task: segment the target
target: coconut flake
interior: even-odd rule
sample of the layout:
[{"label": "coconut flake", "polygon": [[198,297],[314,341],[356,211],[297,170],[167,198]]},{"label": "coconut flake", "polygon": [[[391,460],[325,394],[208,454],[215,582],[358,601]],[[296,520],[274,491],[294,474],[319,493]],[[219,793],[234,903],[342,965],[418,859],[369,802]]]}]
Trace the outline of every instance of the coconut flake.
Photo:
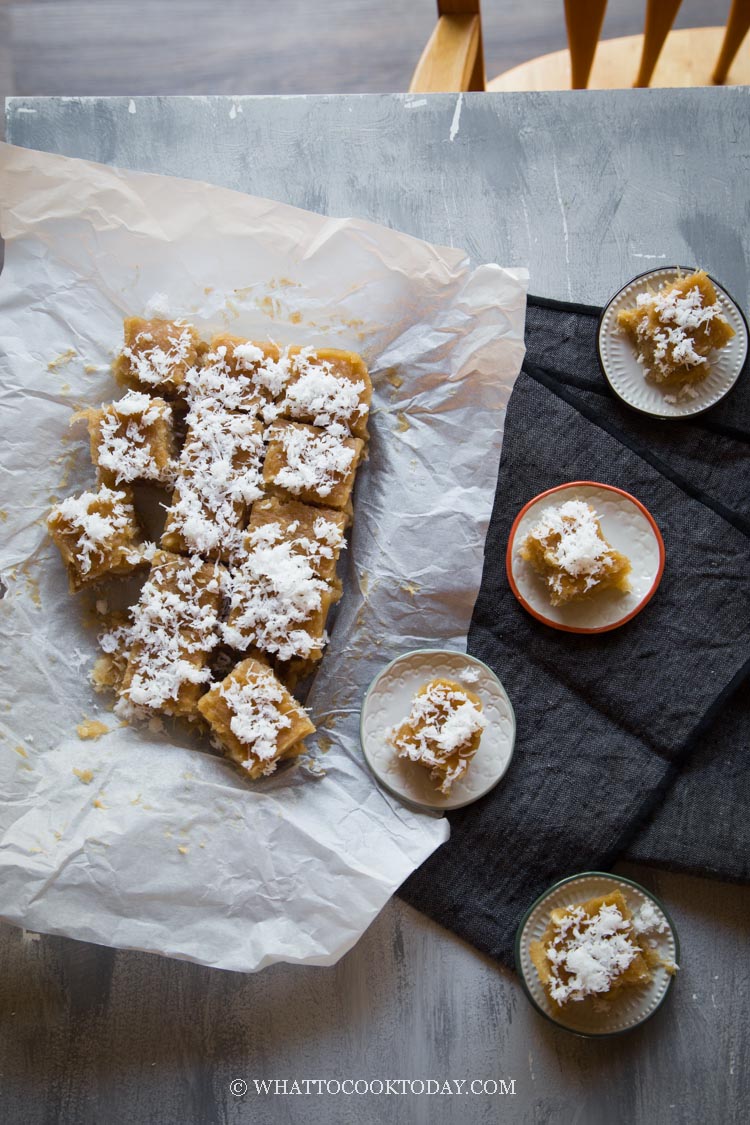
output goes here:
[{"label": "coconut flake", "polygon": [[[127,493],[101,485],[96,492],[87,492],[64,499],[51,511],[50,520],[54,522],[59,519],[68,523],[77,536],[77,548],[74,554],[77,567],[82,575],[89,573],[95,560],[102,562],[110,551],[122,545],[122,537],[132,529],[136,521],[135,511]],[[97,509],[103,506],[107,509],[104,513]]]},{"label": "coconut flake", "polygon": [[615,905],[604,903],[593,917],[579,906],[570,906],[554,926],[554,936],[544,949],[550,967],[549,995],[561,1006],[569,1000],[580,1001],[590,996],[608,992],[618,976],[626,970],[641,950],[631,939],[632,927]]},{"label": "coconut flake", "polygon": [[151,480],[171,483],[174,473],[174,465],[171,460],[163,467],[158,466],[153,456],[148,429],[161,419],[170,429],[172,424],[172,410],[168,403],[132,389],[116,402],[103,408],[99,423],[97,458],[99,467],[113,474],[118,483],[139,480]]},{"label": "coconut flake", "polygon": [[192,557],[154,567],[142,589],[139,601],[133,608],[131,624],[101,636],[100,643],[105,653],[124,643],[130,648],[130,663],[134,670],[130,683],[123,693],[128,703],[139,708],[157,709],[176,699],[183,684],[208,682],[211,677],[210,670],[191,661],[189,657],[196,654],[207,655],[219,642],[219,622],[216,607],[207,603],[203,593],[219,591],[219,571],[208,582],[204,582],[205,564],[200,557]]},{"label": "coconut flake", "polygon": [[289,385],[280,406],[280,412],[288,417],[310,421],[317,426],[326,426],[337,423],[348,426],[354,417],[366,414],[368,410],[367,403],[360,403],[360,395],[365,391],[365,383],[361,381],[352,381],[334,373],[332,363],[318,359],[312,348],[304,348],[296,355],[293,360],[295,377]]},{"label": "coconut flake", "polygon": [[448,793],[453,783],[468,770],[469,758],[460,758],[453,766],[448,765],[449,760],[464,747],[468,748],[475,735],[486,728],[487,721],[479,706],[463,692],[443,683],[436,682],[426,685],[427,690],[416,694],[412,700],[410,711],[405,721],[387,731],[386,736],[397,751],[399,756],[432,768],[432,777],[441,779],[441,792]]},{"label": "coconut flake", "polygon": [[[156,387],[168,382],[176,367],[186,361],[194,347],[194,339],[190,326],[175,321],[174,330],[169,336],[169,348],[165,349],[154,343],[152,334],[147,331],[140,332],[135,339],[133,347],[123,347],[123,354],[130,362],[131,370],[139,381],[148,386]],[[153,343],[151,348],[143,348],[144,344]]]},{"label": "coconut flake", "polygon": [[322,497],[328,496],[349,472],[356,455],[356,447],[346,443],[349,437],[348,432],[342,425],[335,423],[324,429],[314,429],[309,426],[295,424],[273,426],[267,434],[268,440],[280,443],[286,463],[279,468],[274,477],[274,483],[295,495],[305,492],[312,492]]},{"label": "coconut flake", "polygon": [[[278,523],[270,523],[249,532],[246,538],[247,554],[239,566],[231,571],[228,586],[230,610],[228,623],[222,628],[226,643],[241,650],[251,644],[284,660],[308,656],[327,641],[327,634],[313,635],[305,626],[322,607],[324,595],[330,594],[331,584],[319,577],[318,569],[321,558],[333,558],[331,523],[323,521],[320,538],[314,541],[304,536],[290,537]],[[340,542],[341,533],[335,528]]]},{"label": "coconut flake", "polygon": [[263,773],[270,774],[275,768],[275,759],[278,753],[278,738],[281,732],[291,726],[291,717],[279,710],[287,694],[270,671],[266,674],[256,674],[247,684],[232,678],[220,687],[220,694],[225,701],[231,713],[229,725],[232,732],[248,751],[249,756],[243,764],[250,769],[260,761],[270,763]]},{"label": "coconut flake", "polygon": [[180,458],[174,502],[168,513],[167,533],[178,532],[191,551],[210,555],[219,550],[226,557],[232,557],[242,550],[241,523],[247,506],[262,495],[262,466],[264,451],[261,427],[251,416],[231,413],[202,402],[194,404],[188,416],[187,438]]},{"label": "coconut flake", "polygon": [[[596,584],[603,570],[612,565],[610,549],[605,540],[601,537],[595,512],[586,502],[575,500],[569,500],[560,505],[548,507],[542,511],[539,519],[527,536],[540,542],[554,565],[574,577],[587,575],[587,589]],[[555,575],[557,583],[554,587],[560,593],[560,577]],[[559,535],[559,541],[554,545],[548,541]]]}]

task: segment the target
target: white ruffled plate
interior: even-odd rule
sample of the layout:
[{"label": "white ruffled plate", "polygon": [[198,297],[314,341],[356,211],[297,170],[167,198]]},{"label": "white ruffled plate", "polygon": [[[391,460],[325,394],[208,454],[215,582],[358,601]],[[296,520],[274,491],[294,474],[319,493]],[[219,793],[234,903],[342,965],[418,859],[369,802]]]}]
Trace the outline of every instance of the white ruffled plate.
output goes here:
[{"label": "white ruffled plate", "polygon": [[673,390],[660,388],[646,380],[631,342],[617,327],[617,313],[634,305],[639,294],[656,289],[664,282],[673,282],[678,276],[695,272],[695,267],[668,266],[648,271],[635,277],[614,295],[604,309],[600,318],[597,337],[599,359],[602,370],[614,392],[628,405],[641,412],[661,418],[683,418],[699,414],[713,406],[731,390],[742,372],[748,352],[748,325],[742,310],[721,285],[711,278],[724,316],[735,331],[735,337],[722,349],[714,352],[710,359],[711,371],[705,379],[694,385],[695,397],[671,402],[665,396],[674,394]]},{"label": "white ruffled plate", "polygon": [[559,1026],[583,1036],[591,1037],[616,1035],[635,1028],[653,1015],[664,1000],[674,980],[674,975],[661,965],[653,969],[653,978],[650,984],[625,988],[613,1001],[593,998],[578,1002],[570,1001],[561,1009],[548,998],[529,955],[531,943],[540,939],[548,923],[552,910],[582,903],[589,899],[620,890],[633,914],[645,903],[651,904],[667,927],[666,932],[643,935],[664,960],[678,965],[680,955],[678,938],[671,919],[660,902],[642,886],[628,879],[606,873],[586,872],[563,880],[553,886],[534,902],[520,924],[517,932],[515,950],[516,966],[527,997],[541,1014]]},{"label": "white ruffled plate", "polygon": [[[425,649],[408,652],[388,664],[373,680],[364,698],[361,714],[360,737],[365,759],[379,783],[392,793],[410,804],[437,810],[455,809],[476,801],[493,788],[507,771],[514,748],[516,724],[512,705],[500,681],[485,664],[473,656],[449,650]],[[479,746],[465,775],[454,783],[449,796],[440,793],[426,768],[408,759],[400,758],[387,739],[387,731],[404,720],[409,713],[413,697],[424,684],[438,677],[456,680],[481,697],[484,714],[488,721]]]},{"label": "white ruffled plate", "polygon": [[[641,611],[655,593],[663,573],[665,554],[662,537],[652,516],[640,502],[623,490],[596,482],[578,481],[558,486],[535,497],[519,513],[511,529],[506,558],[506,569],[511,589],[523,607],[542,623],[563,631],[581,633],[601,633],[623,625]],[[556,607],[551,605],[546,587],[530,565],[520,557],[518,548],[540,516],[543,509],[570,500],[581,500],[590,504],[599,518],[603,534],[611,546],[628,557],[632,565],[629,594],[606,589],[584,601]]]}]

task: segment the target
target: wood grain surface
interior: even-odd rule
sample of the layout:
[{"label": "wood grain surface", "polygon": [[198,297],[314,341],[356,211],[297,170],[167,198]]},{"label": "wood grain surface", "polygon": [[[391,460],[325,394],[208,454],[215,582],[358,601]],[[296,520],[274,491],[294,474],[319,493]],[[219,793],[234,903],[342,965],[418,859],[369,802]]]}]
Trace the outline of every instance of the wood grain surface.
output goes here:
[{"label": "wood grain surface", "polygon": [[[13,1125],[73,1125],[257,1123],[478,1125],[495,1122],[595,1125],[739,1125],[750,1119],[750,1028],[747,961],[750,889],[624,865],[620,870],[654,890],[668,905],[682,940],[682,970],[666,1004],[649,1023],[630,1035],[602,1043],[580,1040],[548,1025],[528,1005],[515,978],[398,901],[391,902],[352,951],[333,969],[275,966],[255,976],[232,974],[134,952],[117,952],[57,937],[29,938],[5,926],[0,943],[0,1117]],[[533,292],[600,303],[628,277],[661,260],[698,261],[720,276],[737,299],[747,305],[750,251],[746,182],[750,153],[750,122],[746,89],[585,94],[403,97],[142,99],[129,114],[128,99],[14,100],[8,106],[8,134],[12,142],[149,170],[203,178],[331,214],[364,216],[439,242],[464,246],[476,257],[530,266]],[[347,1078],[513,1079],[515,1096],[232,1096],[229,1083],[236,1078]]]}]

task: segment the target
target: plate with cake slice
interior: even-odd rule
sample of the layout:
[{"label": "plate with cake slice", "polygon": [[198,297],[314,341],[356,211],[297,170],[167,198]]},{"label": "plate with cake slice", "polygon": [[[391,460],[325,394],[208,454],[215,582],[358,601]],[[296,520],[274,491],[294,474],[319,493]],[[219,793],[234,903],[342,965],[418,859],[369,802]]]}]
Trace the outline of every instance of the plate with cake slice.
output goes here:
[{"label": "plate with cake slice", "polygon": [[748,325],[741,307],[715,279],[696,267],[668,266],[642,273],[630,280],[613,296],[602,311],[596,336],[600,366],[614,393],[631,408],[666,420],[694,416],[714,406],[732,390],[744,369],[748,351]]},{"label": "plate with cake slice", "polygon": [[506,554],[506,570],[511,590],[525,610],[542,623],[563,631],[578,633],[602,633],[626,624],[645,607],[657,590],[665,564],[664,542],[656,522],[644,505],[631,494],[615,486],[589,481],[574,481],[549,489],[530,500],[520,511],[512,527]]}]

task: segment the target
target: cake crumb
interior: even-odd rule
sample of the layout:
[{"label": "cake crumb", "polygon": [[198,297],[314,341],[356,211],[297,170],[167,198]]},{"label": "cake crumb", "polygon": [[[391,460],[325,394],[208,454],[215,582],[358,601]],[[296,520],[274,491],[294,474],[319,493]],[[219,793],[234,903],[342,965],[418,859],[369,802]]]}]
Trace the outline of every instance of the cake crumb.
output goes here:
[{"label": "cake crumb", "polygon": [[402,433],[407,431],[411,428],[408,419],[403,411],[399,411],[397,414],[398,425],[396,427],[395,432],[399,432]]},{"label": "cake crumb", "polygon": [[177,849],[179,853],[184,855],[188,854],[189,848],[185,845],[178,845],[178,849]]},{"label": "cake crumb", "polygon": [[100,721],[86,718],[75,729],[80,740],[94,740],[109,732],[110,728]]},{"label": "cake crumb", "polygon": [[76,357],[76,352],[72,349],[68,349],[47,364],[49,371],[54,371],[67,364]]}]

